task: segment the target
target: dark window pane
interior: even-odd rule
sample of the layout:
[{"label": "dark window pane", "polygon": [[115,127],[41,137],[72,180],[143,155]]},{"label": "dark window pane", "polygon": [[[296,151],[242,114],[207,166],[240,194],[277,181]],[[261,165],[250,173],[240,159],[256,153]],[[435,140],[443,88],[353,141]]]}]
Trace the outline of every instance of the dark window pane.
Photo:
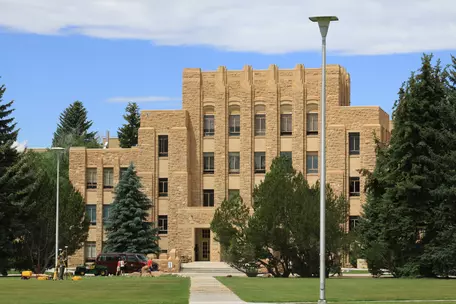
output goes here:
[{"label": "dark window pane", "polygon": [[109,219],[110,211],[111,209],[111,205],[109,204],[105,204],[107,205],[103,205],[103,222],[104,224],[108,223]]},{"label": "dark window pane", "polygon": [[203,157],[203,172],[207,174],[213,174],[214,172],[214,153],[212,152],[204,152]]},{"label": "dark window pane", "polygon": [[264,114],[256,114],[255,117],[255,135],[260,136],[264,136],[266,132],[266,115]]},{"label": "dark window pane", "polygon": [[96,225],[96,205],[94,204],[90,204],[86,205],[86,213],[89,219],[91,225]]},{"label": "dark window pane", "polygon": [[232,136],[239,136],[240,134],[240,115],[230,115],[229,118],[229,135]]},{"label": "dark window pane", "polygon": [[359,132],[349,133],[349,154],[352,155],[356,155],[360,154],[360,134]]},{"label": "dark window pane", "polygon": [[87,185],[87,189],[96,189],[97,187],[97,169],[95,168],[88,168],[86,172]]},{"label": "dark window pane", "polygon": [[359,196],[360,194],[360,178],[358,177],[350,177],[349,182],[349,195],[352,196]]},{"label": "dark window pane", "polygon": [[255,173],[265,173],[266,169],[266,165],[265,163],[266,159],[265,156],[265,152],[255,152],[254,155],[254,167]]},{"label": "dark window pane", "polygon": [[167,157],[168,155],[168,135],[160,135],[158,136],[159,148],[159,156],[163,157]]},{"label": "dark window pane", "polygon": [[159,233],[162,234],[167,234],[168,232],[168,216],[166,215],[159,215],[158,217],[158,221]]},{"label": "dark window pane", "polygon": [[229,152],[229,173],[234,174],[239,173],[240,169],[240,153],[238,152]]},{"label": "dark window pane", "polygon": [[311,135],[318,134],[318,113],[307,113],[306,119],[307,117],[307,134]]},{"label": "dark window pane", "polygon": [[281,135],[292,135],[292,114],[281,114],[280,118],[281,124],[280,126],[281,130]]},{"label": "dark window pane", "polygon": [[309,173],[318,173],[318,156],[319,155],[311,153],[313,154],[308,153],[306,157],[306,172]]},{"label": "dark window pane", "polygon": [[206,207],[213,207],[214,205],[214,190],[203,190],[203,206]]},{"label": "dark window pane", "polygon": [[159,178],[159,196],[166,197],[164,196],[168,196],[168,178]]},{"label": "dark window pane", "polygon": [[215,131],[214,115],[204,115],[204,136],[213,136]]}]

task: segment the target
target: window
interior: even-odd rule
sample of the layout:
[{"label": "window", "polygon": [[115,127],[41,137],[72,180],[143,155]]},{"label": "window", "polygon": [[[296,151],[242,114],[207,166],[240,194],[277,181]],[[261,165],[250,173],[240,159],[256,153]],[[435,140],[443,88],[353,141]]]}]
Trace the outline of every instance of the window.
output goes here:
[{"label": "window", "polygon": [[134,255],[127,255],[127,262],[138,262],[138,258]]},{"label": "window", "polygon": [[240,134],[240,115],[229,115],[229,135],[232,136],[239,136]]},{"label": "window", "polygon": [[87,171],[87,177],[86,175],[87,183],[87,189],[96,189],[97,187],[97,169],[95,168],[88,168]]},{"label": "window", "polygon": [[229,173],[231,174],[235,174],[239,173],[240,169],[240,153],[238,152],[229,152]]},{"label": "window", "polygon": [[229,200],[237,196],[239,196],[240,192],[240,190],[238,189],[229,189],[228,192],[228,200]]},{"label": "window", "polygon": [[96,243],[94,242],[86,242],[85,245],[85,254],[86,260],[91,260],[91,261],[96,259],[97,254],[96,253]]},{"label": "window", "polygon": [[159,178],[159,196],[164,197],[168,196],[168,178]]},{"label": "window", "polygon": [[281,157],[286,157],[291,160],[292,160],[292,152],[285,151],[281,151],[280,154]]},{"label": "window", "polygon": [[167,157],[168,155],[168,135],[160,135],[158,136],[159,146],[159,157]]},{"label": "window", "polygon": [[159,215],[158,218],[158,223],[159,233],[162,234],[167,234],[168,232],[168,215]]},{"label": "window", "polygon": [[281,113],[280,118],[281,135],[292,135],[292,114],[282,114]]},{"label": "window", "polygon": [[205,239],[209,239],[210,237],[210,229],[203,229],[201,230],[202,232],[202,238]]},{"label": "window", "polygon": [[307,113],[307,134],[310,135],[314,135],[318,134],[318,113]]},{"label": "window", "polygon": [[108,205],[103,205],[103,224],[105,224],[109,222],[110,210],[111,210],[111,206],[110,204]]},{"label": "window", "polygon": [[265,152],[255,152],[254,155],[254,167],[255,173],[265,173],[266,169],[266,163]]},{"label": "window", "polygon": [[349,231],[353,231],[356,227],[358,223],[359,219],[359,216],[350,216],[349,219]]},{"label": "window", "polygon": [[123,168],[120,168],[119,177],[119,179],[123,179],[122,178],[127,171],[129,169],[125,167],[121,167]]},{"label": "window", "polygon": [[96,205],[94,204],[90,204],[86,205],[86,213],[89,219],[91,225],[96,225]]},{"label": "window", "polygon": [[308,174],[311,173],[318,173],[318,154],[316,153],[308,153],[306,157],[306,171]]},{"label": "window", "polygon": [[354,132],[356,133],[349,133],[349,154],[352,155],[359,155],[360,153],[360,133],[358,132]]},{"label": "window", "polygon": [[214,125],[215,127],[214,120],[214,115],[204,115],[204,121],[203,125],[204,131],[204,136],[213,136],[214,134]]},{"label": "window", "polygon": [[264,136],[266,132],[266,115],[264,114],[256,114],[255,117],[255,135],[258,136]]},{"label": "window", "polygon": [[103,188],[108,189],[114,188],[113,187],[113,168],[104,168],[103,171]]},{"label": "window", "polygon": [[214,172],[214,153],[212,152],[204,152],[203,154],[204,162],[203,173],[208,174],[213,174]]},{"label": "window", "polygon": [[360,194],[360,178],[358,177],[350,177],[349,182],[349,196],[359,196]]},{"label": "window", "polygon": [[206,207],[213,207],[214,205],[214,190],[203,190],[203,206]]}]

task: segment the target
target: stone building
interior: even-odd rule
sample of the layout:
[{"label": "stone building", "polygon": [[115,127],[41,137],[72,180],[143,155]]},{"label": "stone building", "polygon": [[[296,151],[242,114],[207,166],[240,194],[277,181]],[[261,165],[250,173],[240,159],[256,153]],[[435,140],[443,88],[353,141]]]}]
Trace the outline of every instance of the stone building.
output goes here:
[{"label": "stone building", "polygon": [[[160,247],[164,251],[173,249],[192,260],[220,261],[220,247],[212,238],[209,226],[215,210],[224,198],[239,192],[246,204],[250,204],[254,185],[260,183],[274,158],[281,154],[290,156],[295,169],[302,171],[311,183],[319,178],[319,157],[321,69],[298,65],[293,69],[279,69],[273,64],[266,70],[254,70],[248,65],[242,70],[230,71],[221,66],[215,71],[203,72],[195,67],[183,71],[182,110],[154,111],[142,110],[138,146],[128,149],[117,148],[112,139],[107,139],[106,149],[72,148],[70,152],[70,177],[74,185],[84,196],[92,223],[85,247],[72,258],[72,263],[81,263],[96,256],[102,249],[105,236],[103,225],[113,199],[113,189],[124,169],[133,161],[142,180],[144,191],[154,202],[149,221],[156,221],[160,227]],[[364,182],[357,169],[373,169],[375,162],[374,132],[381,141],[389,140],[390,132],[389,115],[378,106],[350,106],[350,76],[340,65],[327,65],[327,181],[338,191],[345,194],[350,199],[350,218],[346,229],[354,225],[365,197],[362,190]]]}]

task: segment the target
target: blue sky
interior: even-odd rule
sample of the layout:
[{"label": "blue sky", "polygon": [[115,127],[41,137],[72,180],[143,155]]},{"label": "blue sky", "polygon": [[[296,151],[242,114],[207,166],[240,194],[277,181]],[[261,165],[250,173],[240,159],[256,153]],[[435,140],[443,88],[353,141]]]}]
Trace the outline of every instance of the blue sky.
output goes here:
[{"label": "blue sky", "polygon": [[[185,24],[161,25],[160,32],[144,32],[149,24],[139,24],[132,18],[119,21],[115,14],[106,17],[106,9],[86,7],[87,15],[93,14],[99,24],[88,24],[86,20],[68,18],[66,23],[54,16],[65,15],[67,7],[55,7],[45,15],[41,16],[51,5],[60,6],[53,0],[35,0],[43,5],[39,11],[32,10],[26,0],[0,0],[0,6],[6,7],[0,15],[0,82],[7,86],[5,101],[15,99],[15,114],[20,130],[19,142],[27,141],[28,147],[40,147],[49,146],[58,121],[59,114],[74,100],[81,100],[88,110],[90,119],[94,122],[93,129],[103,134],[108,129],[113,137],[118,127],[123,123],[122,115],[127,102],[110,102],[109,99],[121,97],[141,98],[155,96],[168,101],[139,102],[140,109],[179,109],[181,105],[181,84],[182,70],[187,67],[198,67],[204,70],[213,70],[222,64],[229,69],[240,69],[247,63],[255,69],[265,69],[271,64],[277,64],[281,68],[292,68],[300,62],[307,67],[319,67],[321,63],[318,28],[304,17],[294,25],[286,18],[287,25],[300,33],[300,25],[305,24],[302,37],[294,35],[283,37],[268,25],[244,24],[238,25],[242,32],[231,31],[211,19],[209,24],[194,26],[190,15],[172,15],[175,20],[189,20],[191,25],[187,31]],[[399,88],[412,71],[419,67],[422,52],[433,52],[444,64],[449,62],[450,54],[456,47],[439,36],[420,31],[419,21],[415,27],[404,28],[393,22],[392,28],[376,28],[369,37],[363,36],[363,30],[349,22],[342,23],[342,17],[340,23],[330,27],[328,39],[328,64],[339,64],[346,67],[351,76],[351,105],[379,105],[390,114]],[[111,4],[109,11],[116,9],[123,10],[127,2],[120,0],[105,0]],[[135,4],[149,6],[141,0],[134,0]],[[10,17],[20,11],[19,21]],[[345,10],[337,8],[342,16],[349,15]],[[199,9],[214,9],[210,6],[200,5]],[[32,22],[27,19],[39,17],[41,21]],[[396,34],[392,32],[395,28],[404,32]],[[424,37],[419,42],[416,37],[421,33]],[[287,0],[283,3],[297,4],[292,0]],[[373,0],[365,0],[371,3],[378,2]],[[259,3],[273,3],[268,0]],[[210,29],[220,29],[213,33]]]}]

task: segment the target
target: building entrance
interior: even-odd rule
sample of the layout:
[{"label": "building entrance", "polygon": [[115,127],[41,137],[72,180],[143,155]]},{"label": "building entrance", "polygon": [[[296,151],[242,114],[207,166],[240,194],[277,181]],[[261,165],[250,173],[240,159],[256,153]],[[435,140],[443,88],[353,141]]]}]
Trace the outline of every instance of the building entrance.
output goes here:
[{"label": "building entrance", "polygon": [[210,261],[210,241],[211,239],[210,234],[210,229],[202,228],[196,228],[195,231],[195,235],[194,256],[194,260],[197,261]]}]

